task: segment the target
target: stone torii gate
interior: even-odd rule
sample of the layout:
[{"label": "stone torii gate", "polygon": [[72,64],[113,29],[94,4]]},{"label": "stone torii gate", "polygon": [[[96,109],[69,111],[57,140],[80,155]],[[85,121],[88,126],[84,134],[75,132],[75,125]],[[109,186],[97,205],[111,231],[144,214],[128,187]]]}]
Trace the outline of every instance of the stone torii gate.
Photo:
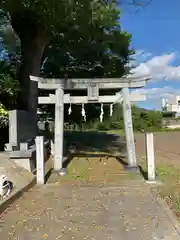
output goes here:
[{"label": "stone torii gate", "polygon": [[[47,97],[38,97],[38,104],[55,104],[55,135],[54,144],[55,148],[54,155],[54,171],[61,171],[63,162],[63,153],[64,131],[64,104],[68,103],[71,104],[99,103],[123,103],[123,111],[124,121],[126,140],[126,145],[128,157],[128,167],[134,169],[132,168],[137,168],[135,148],[132,120],[131,106],[131,102],[144,101],[146,96],[140,94],[134,93],[129,91],[129,88],[141,88],[145,86],[146,82],[151,77],[147,76],[133,77],[120,78],[80,79],[52,79],[30,76],[30,80],[37,82],[40,89],[55,90],[55,95],[53,94]],[[64,90],[87,90],[87,96],[70,96],[70,94],[64,94]],[[114,95],[107,96],[107,95],[99,96],[99,89],[104,90],[110,89],[117,90],[122,89]]]}]

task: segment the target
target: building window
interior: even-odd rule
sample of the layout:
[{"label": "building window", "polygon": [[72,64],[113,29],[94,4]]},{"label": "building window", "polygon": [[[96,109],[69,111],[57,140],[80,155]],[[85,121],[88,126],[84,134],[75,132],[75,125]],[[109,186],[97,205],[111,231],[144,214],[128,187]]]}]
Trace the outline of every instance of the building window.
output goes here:
[{"label": "building window", "polygon": [[180,100],[178,100],[178,106],[180,106]]}]

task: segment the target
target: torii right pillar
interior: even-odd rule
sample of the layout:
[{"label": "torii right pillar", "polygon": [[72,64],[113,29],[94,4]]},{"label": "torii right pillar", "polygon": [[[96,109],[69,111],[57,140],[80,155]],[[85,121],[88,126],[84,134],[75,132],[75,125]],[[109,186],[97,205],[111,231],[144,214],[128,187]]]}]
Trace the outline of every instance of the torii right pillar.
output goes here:
[{"label": "torii right pillar", "polygon": [[134,133],[133,131],[132,116],[131,104],[130,99],[129,88],[124,88],[122,89],[123,101],[123,110],[124,124],[126,140],[126,146],[128,158],[128,164],[127,168],[134,170],[137,170],[136,153],[135,148]]}]

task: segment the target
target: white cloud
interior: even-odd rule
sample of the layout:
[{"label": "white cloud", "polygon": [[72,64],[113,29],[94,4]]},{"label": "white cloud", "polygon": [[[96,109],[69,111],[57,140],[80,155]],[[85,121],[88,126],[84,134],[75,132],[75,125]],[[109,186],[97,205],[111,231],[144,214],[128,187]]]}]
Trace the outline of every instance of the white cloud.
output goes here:
[{"label": "white cloud", "polygon": [[[178,66],[177,63],[180,59],[179,54],[176,52],[170,52],[172,53],[157,56],[153,56],[149,53],[147,53],[141,50],[140,50],[136,52],[135,57],[137,60],[134,65],[138,66],[130,71],[136,76],[149,75],[151,76],[151,80],[150,82],[154,81],[167,80],[180,80],[180,63]],[[148,104],[150,103],[155,106],[160,108],[161,106],[161,99],[163,98],[168,100],[172,98],[174,96],[179,95],[180,97],[180,88],[175,88],[171,87],[168,82],[169,86],[159,87],[148,88],[148,83],[146,88],[139,89],[133,90],[133,91],[146,95],[147,102]],[[167,83],[166,81],[165,84]]]},{"label": "white cloud", "polygon": [[177,53],[173,52],[169,54],[166,54],[158,56],[154,56],[151,58],[150,59],[151,55],[152,54],[148,53],[147,54],[140,50],[135,54],[135,56],[138,60],[140,56],[140,55],[144,56],[149,59],[147,59],[139,64],[136,68],[132,69],[131,72],[132,73],[136,75],[144,75],[148,74],[152,77],[152,81],[156,81],[165,79],[168,80],[180,80],[180,65],[176,66],[174,66],[172,65],[175,60],[179,57]]},{"label": "white cloud", "polygon": [[137,89],[133,91],[146,95],[147,99],[148,100],[159,99],[166,98],[164,99],[169,99],[175,95],[180,95],[180,89],[176,88],[168,87],[170,86],[164,86],[166,87],[158,88],[150,88],[152,89],[147,88]]}]

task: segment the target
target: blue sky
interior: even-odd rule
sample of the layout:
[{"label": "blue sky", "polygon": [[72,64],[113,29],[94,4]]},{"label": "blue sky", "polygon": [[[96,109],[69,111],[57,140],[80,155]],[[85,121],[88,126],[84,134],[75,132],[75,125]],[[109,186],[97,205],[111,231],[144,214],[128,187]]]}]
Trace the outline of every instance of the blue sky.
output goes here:
[{"label": "blue sky", "polygon": [[133,34],[132,35],[132,47],[137,50],[136,59],[138,63],[142,63],[139,68],[140,72],[142,68],[146,67],[152,76],[152,80],[147,84],[146,88],[138,91],[147,94],[147,99],[144,103],[140,103],[139,105],[147,108],[153,108],[157,109],[160,108],[161,98],[169,98],[173,95],[180,95],[180,24],[180,0],[175,0],[171,1],[167,0],[153,0],[150,4],[142,9],[138,9],[138,11],[132,8],[130,9],[126,7],[122,13],[120,22],[123,29]]}]

